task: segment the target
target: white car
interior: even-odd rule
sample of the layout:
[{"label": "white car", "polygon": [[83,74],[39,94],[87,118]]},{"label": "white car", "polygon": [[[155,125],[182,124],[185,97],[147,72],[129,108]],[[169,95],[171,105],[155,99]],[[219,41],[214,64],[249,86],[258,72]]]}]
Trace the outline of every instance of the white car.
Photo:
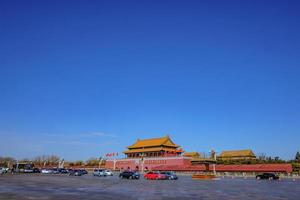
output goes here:
[{"label": "white car", "polygon": [[24,169],[24,173],[33,173],[33,169]]},{"label": "white car", "polygon": [[0,169],[0,174],[3,174],[8,172],[9,168],[5,168],[3,167],[1,168]]},{"label": "white car", "polygon": [[112,172],[108,170],[104,170],[104,172],[106,175],[107,176],[113,176],[113,172]]},{"label": "white car", "polygon": [[93,174],[95,176],[106,176],[105,170],[101,169],[94,169]]},{"label": "white car", "polygon": [[43,174],[52,174],[53,172],[53,170],[51,169],[42,169],[41,172]]}]

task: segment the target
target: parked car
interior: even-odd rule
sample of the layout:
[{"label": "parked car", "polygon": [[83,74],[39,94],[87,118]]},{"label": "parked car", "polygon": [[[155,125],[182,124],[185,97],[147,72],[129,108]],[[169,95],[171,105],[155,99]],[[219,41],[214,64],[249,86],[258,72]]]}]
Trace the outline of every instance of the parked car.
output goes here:
[{"label": "parked car", "polygon": [[273,173],[262,173],[264,174],[257,175],[256,178],[257,179],[259,180],[260,179],[275,180],[278,180],[279,178],[279,176],[278,176]]},{"label": "parked car", "polygon": [[33,169],[24,169],[24,171],[22,172],[27,173],[33,173]]},{"label": "parked car", "polygon": [[33,173],[41,173],[41,170],[38,168],[33,168]]},{"label": "parked car", "polygon": [[138,179],[140,178],[140,174],[138,172],[132,171],[125,171],[121,173],[120,172],[119,177],[123,179],[123,178],[132,179]]},{"label": "parked car", "polygon": [[84,169],[79,169],[83,175],[89,174],[88,173],[88,171]]},{"label": "parked car", "polygon": [[8,172],[9,170],[9,168],[1,167],[0,170],[0,174],[4,174]]},{"label": "parked car", "polygon": [[173,180],[177,180],[178,178],[178,176],[173,172],[168,171],[166,172],[162,172],[160,173],[166,175],[166,179]]},{"label": "parked car", "polygon": [[47,168],[45,168],[41,170],[41,173],[44,174],[52,174],[53,173],[53,169]]},{"label": "parked car", "polygon": [[105,175],[108,176],[113,176],[113,172],[109,170],[104,170]]},{"label": "parked car", "polygon": [[145,179],[152,180],[166,180],[167,178],[168,177],[164,174],[162,174],[158,172],[149,172],[145,174],[144,177]]},{"label": "parked car", "polygon": [[58,168],[59,173],[62,174],[67,174],[68,172],[69,171],[64,168]]},{"label": "parked car", "polygon": [[60,173],[58,168],[53,168],[52,171],[53,174],[59,174]]},{"label": "parked car", "polygon": [[93,174],[95,176],[106,176],[105,170],[101,169],[94,169]]},{"label": "parked car", "polygon": [[69,175],[72,176],[82,176],[83,174],[84,173],[80,170],[76,170],[78,169],[74,170],[69,170]]}]

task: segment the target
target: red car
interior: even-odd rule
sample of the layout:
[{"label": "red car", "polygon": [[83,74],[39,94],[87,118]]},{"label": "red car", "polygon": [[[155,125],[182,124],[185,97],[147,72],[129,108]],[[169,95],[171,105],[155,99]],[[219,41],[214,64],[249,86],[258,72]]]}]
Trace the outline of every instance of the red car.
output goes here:
[{"label": "red car", "polygon": [[166,180],[167,178],[168,177],[164,174],[160,174],[159,172],[149,172],[145,174],[144,177],[145,179],[152,180]]}]

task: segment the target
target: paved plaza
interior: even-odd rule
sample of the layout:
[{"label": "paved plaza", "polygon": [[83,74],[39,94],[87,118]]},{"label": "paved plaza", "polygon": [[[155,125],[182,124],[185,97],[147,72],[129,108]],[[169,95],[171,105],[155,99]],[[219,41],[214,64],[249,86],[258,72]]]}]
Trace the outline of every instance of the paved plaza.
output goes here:
[{"label": "paved plaza", "polygon": [[300,192],[300,180],[293,181],[289,179],[280,181],[260,181],[253,179],[246,179],[236,178],[232,179],[226,178],[216,181],[207,181],[193,180],[187,176],[180,176],[178,181],[151,181],[142,179],[138,180],[120,180],[117,176],[109,177],[94,177],[90,175],[79,177],[75,177],[60,175],[24,174],[10,175],[9,174],[0,176],[0,199],[32,200],[32,199],[47,200],[54,199],[58,200],[69,199],[76,199],[95,200],[103,199],[107,200],[112,199],[116,200],[122,199],[151,200],[149,199],[160,200],[183,199],[201,199],[222,200],[226,199],[237,200],[243,199],[244,200],[299,200]]}]

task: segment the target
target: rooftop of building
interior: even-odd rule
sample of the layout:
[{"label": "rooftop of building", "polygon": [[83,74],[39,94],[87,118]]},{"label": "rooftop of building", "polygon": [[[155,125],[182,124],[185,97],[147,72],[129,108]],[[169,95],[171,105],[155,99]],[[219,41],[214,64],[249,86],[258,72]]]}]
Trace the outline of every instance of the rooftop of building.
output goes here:
[{"label": "rooftop of building", "polygon": [[164,146],[168,147],[177,148],[180,147],[174,143],[170,138],[167,134],[167,136],[156,138],[145,139],[141,140],[139,139],[132,145],[126,148],[131,149],[141,148],[158,147]]},{"label": "rooftop of building", "polygon": [[248,149],[244,150],[236,150],[226,151],[220,152],[222,153],[218,156],[220,157],[255,157],[255,155],[251,149]]},{"label": "rooftop of building", "polygon": [[185,151],[184,156],[189,157],[200,157],[200,153],[196,152],[186,152]]}]

